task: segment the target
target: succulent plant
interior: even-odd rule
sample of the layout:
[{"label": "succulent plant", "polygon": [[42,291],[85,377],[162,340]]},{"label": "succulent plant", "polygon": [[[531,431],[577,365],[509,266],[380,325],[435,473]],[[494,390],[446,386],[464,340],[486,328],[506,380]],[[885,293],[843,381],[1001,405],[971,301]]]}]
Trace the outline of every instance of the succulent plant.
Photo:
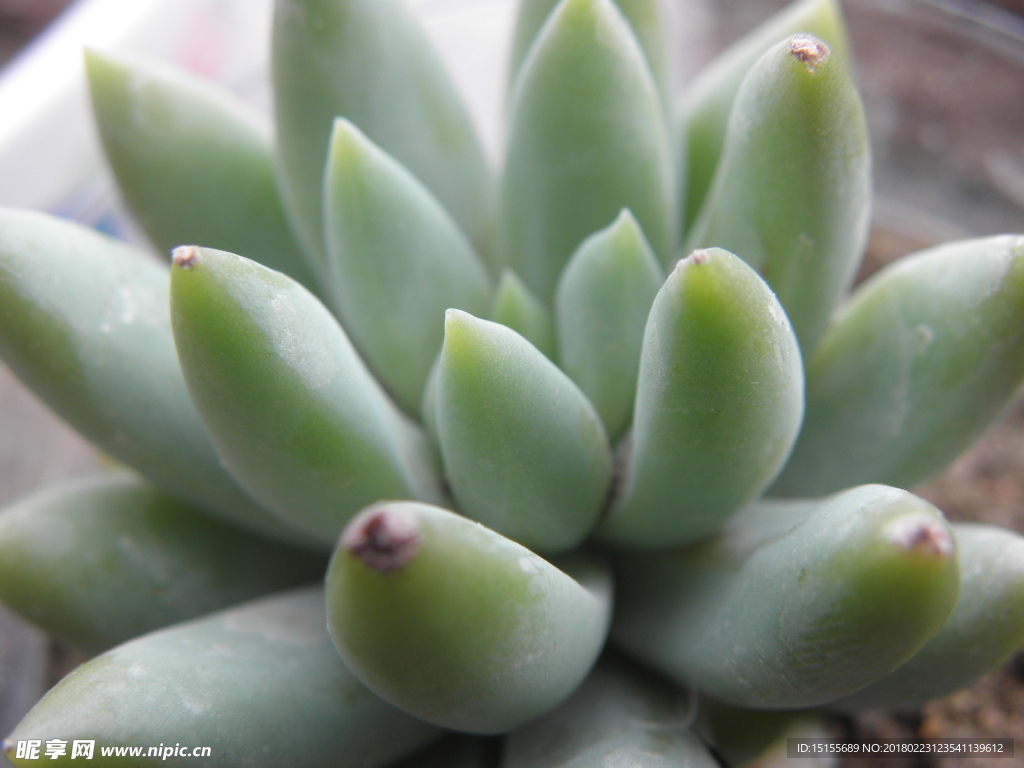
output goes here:
[{"label": "succulent plant", "polygon": [[[1024,235],[1003,235],[945,244],[907,257],[850,291],[868,232],[871,180],[866,127],[835,0],[801,0],[731,47],[677,99],[660,1],[521,0],[509,89],[507,147],[500,176],[489,169],[465,109],[416,17],[398,0],[277,0],[273,35],[274,137],[228,96],[181,73],[88,51],[87,65],[95,119],[124,198],[167,264],[80,226],[30,211],[0,211],[0,355],[41,399],[123,468],[30,495],[0,515],[0,598],[31,621],[92,655],[39,702],[5,743],[10,760],[31,764],[17,744],[95,740],[97,760],[129,764],[107,748],[208,745],[213,766],[600,766],[611,755],[643,768],[714,765],[707,738],[725,755],[746,754],[722,722],[786,722],[771,710],[901,708],[953,691],[1000,663],[1024,641],[1024,539],[1000,528],[954,524],[907,488],[939,470],[984,431],[1024,379]],[[501,748],[478,735],[509,734]]]}]

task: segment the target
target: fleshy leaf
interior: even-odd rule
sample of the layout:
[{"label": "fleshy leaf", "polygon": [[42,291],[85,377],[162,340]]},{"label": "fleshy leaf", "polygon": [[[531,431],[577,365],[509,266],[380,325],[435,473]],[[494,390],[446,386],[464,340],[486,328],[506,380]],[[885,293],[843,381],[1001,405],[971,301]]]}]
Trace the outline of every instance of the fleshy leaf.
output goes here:
[{"label": "fleshy leaf", "polygon": [[226,93],[185,73],[160,66],[128,61],[87,50],[86,60],[93,111],[106,154],[127,203],[155,246],[164,253],[186,242],[234,251],[285,273],[314,289],[313,278],[288,227],[277,190],[272,151],[268,133],[257,116]]},{"label": "fleshy leaf", "polygon": [[303,768],[383,766],[436,738],[439,731],[380,700],[357,681],[338,657],[326,631],[322,589],[306,588],[256,601],[138,638],[82,665],[63,680],[34,707],[4,743],[6,755],[16,766],[34,766],[38,761],[16,759],[15,746],[19,740],[61,738],[69,743],[64,755],[46,765],[80,765],[70,746],[74,739],[95,741],[92,766],[128,765],[125,755],[102,756],[103,747],[147,748],[154,745],[211,748],[210,756],[168,759],[159,755],[143,763],[166,761],[166,765],[200,764],[217,768],[275,765]]},{"label": "fleshy leaf", "polygon": [[542,301],[550,304],[561,269],[582,240],[612,220],[624,206],[632,210],[659,257],[666,258],[674,240],[674,193],[673,164],[661,105],[643,55],[629,26],[611,0],[563,0],[544,26],[523,65],[511,98],[508,146],[500,198],[505,265],[510,266]]},{"label": "fleshy leaf", "polygon": [[803,380],[800,353],[791,328],[773,293],[748,265],[725,250],[699,251],[679,262],[656,297],[644,332],[631,441],[620,492],[598,532],[604,540],[628,547],[662,548],[694,541],[715,531],[726,517],[757,496],[770,483],[786,459],[798,431],[803,407]]},{"label": "fleshy leaf", "polygon": [[595,526],[611,481],[611,452],[598,416],[587,399],[564,373],[512,329],[451,309],[446,315],[445,336],[438,377],[435,407],[438,437],[448,482],[463,514],[542,554],[564,552],[580,544]]},{"label": "fleshy leaf", "polygon": [[947,621],[956,600],[959,578],[953,534],[936,508],[904,491],[883,486],[862,486],[818,502],[762,503],[750,507],[729,522],[723,532],[705,544],[672,552],[623,555],[616,561],[617,597],[613,638],[636,657],[678,681],[689,683],[711,696],[739,706],[771,709],[813,706],[849,694],[886,674],[907,659]]},{"label": "fleshy leaf", "polygon": [[425,380],[443,342],[443,311],[452,307],[479,314],[485,312],[491,301],[488,275],[468,241],[430,192],[414,177],[346,120],[337,120],[332,138],[325,183],[325,222],[332,290],[344,326],[370,366],[409,414],[419,411]]},{"label": "fleshy leaf", "polygon": [[[667,109],[673,104],[675,93],[674,73],[675,63],[672,59],[672,11],[666,0],[614,0],[617,6],[630,25],[644,53],[647,62]],[[558,0],[522,0],[519,4],[513,40],[510,67],[510,74],[514,78],[544,23],[558,4]]]},{"label": "fleshy leaf", "polygon": [[663,271],[633,216],[625,209],[611,225],[585,240],[573,255],[560,278],[556,294],[555,311],[560,365],[594,404],[612,441],[617,440],[629,425],[632,415],[644,328],[653,301],[664,281]]},{"label": "fleshy leaf", "polygon": [[503,733],[546,712],[568,697],[586,676],[604,643],[610,614],[611,582],[602,562],[578,554],[561,563],[564,572],[523,547],[478,524],[447,510],[411,502],[386,502],[367,509],[347,526],[327,574],[328,627],[344,662],[371,690],[419,718],[456,730],[480,733]]},{"label": "fleshy leaf", "polygon": [[166,491],[244,527],[281,538],[309,541],[262,509],[243,493],[224,469],[190,398],[178,364],[169,321],[167,268],[145,254],[81,226],[34,212],[0,209],[0,355],[16,375],[57,414],[105,452],[132,467]]},{"label": "fleshy leaf", "polygon": [[727,705],[705,696],[700,699],[698,729],[706,741],[733,766],[740,766],[756,758],[788,735],[797,736],[790,731],[813,716],[806,711],[789,711],[749,709]]},{"label": "fleshy leaf", "polygon": [[683,155],[687,160],[685,227],[689,229],[697,214],[711,185],[719,159],[733,102],[745,76],[761,56],[784,39],[799,33],[809,33],[823,40],[839,59],[849,66],[849,44],[838,0],[800,0],[779,12],[730,46],[700,73],[685,94],[683,128],[680,134],[685,144]]},{"label": "fleshy leaf", "polygon": [[935,473],[968,447],[1008,403],[1024,377],[1024,237],[1009,235],[944,244],[898,261],[861,286],[842,308],[807,366],[807,406],[804,424],[790,461],[769,493],[780,496],[817,496],[862,482],[882,482],[907,488]]},{"label": "fleshy leaf", "polygon": [[555,329],[550,314],[542,302],[537,299],[511,269],[506,268],[502,273],[494,296],[489,318],[517,332],[552,360],[556,359]]},{"label": "fleshy leaf", "polygon": [[369,373],[335,319],[315,297],[292,279],[234,254],[186,246],[176,250],[171,282],[171,310],[175,341],[188,387],[226,466],[241,485],[273,511],[325,542],[333,542],[346,521],[363,507],[381,498],[409,497],[437,500],[441,497],[435,454],[419,428],[403,416]]},{"label": "fleshy leaf", "polygon": [[314,581],[323,573],[325,560],[306,551],[294,550],[245,533],[190,508],[124,471],[79,479],[32,494],[0,512],[0,594],[5,604],[33,623],[85,652],[96,653],[148,632],[280,589]]},{"label": "fleshy leaf", "polygon": [[688,240],[690,248],[716,246],[735,252],[762,275],[785,309],[806,356],[810,355],[826,328],[831,313],[853,278],[867,242],[871,194],[871,172],[867,130],[858,93],[840,61],[816,38],[799,34],[773,47],[754,66],[737,93],[717,174]]},{"label": "fleshy leaf", "polygon": [[930,699],[942,697],[970,684],[1005,661],[1024,644],[1024,537],[1005,529],[987,525],[959,523],[952,526],[957,542],[961,573],[959,597],[950,619],[913,657],[890,674],[852,695],[830,705],[831,710],[848,711],[871,709],[914,709]]},{"label": "fleshy leaf", "polygon": [[613,766],[636,768],[715,768],[718,764],[691,729],[695,698],[646,671],[606,654],[572,697],[548,715],[513,732],[506,739],[502,768],[547,768],[554,765],[576,768],[606,768]]},{"label": "fleshy leaf", "polygon": [[[726,765],[750,768],[781,768],[789,763],[790,739],[813,740],[823,743],[836,743],[834,732],[835,723],[832,719],[813,710],[782,711],[743,709],[726,706],[703,697],[701,701],[702,716],[712,710],[716,729],[705,736]],[[834,756],[822,753],[800,762],[810,768],[827,768],[836,762]]]},{"label": "fleshy leaf", "polygon": [[317,258],[324,259],[321,194],[330,134],[336,117],[343,117],[355,124],[373,141],[419,178],[431,190],[480,249],[487,244],[492,200],[488,168],[469,116],[449,76],[420,22],[402,0],[277,0],[275,12],[272,61],[282,191],[287,210],[306,247]]}]

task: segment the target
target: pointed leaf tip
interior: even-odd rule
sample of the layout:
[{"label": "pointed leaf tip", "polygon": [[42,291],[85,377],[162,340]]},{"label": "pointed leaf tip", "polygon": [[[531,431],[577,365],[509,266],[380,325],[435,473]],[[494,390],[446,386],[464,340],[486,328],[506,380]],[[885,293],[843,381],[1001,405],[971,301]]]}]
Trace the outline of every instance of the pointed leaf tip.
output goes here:
[{"label": "pointed leaf tip", "polygon": [[416,518],[399,506],[384,505],[368,509],[352,521],[343,534],[342,545],[347,552],[361,561],[369,568],[382,574],[401,569],[410,563],[420,546],[420,533]]},{"label": "pointed leaf tip", "polygon": [[575,250],[559,278],[555,301],[555,315],[559,361],[562,368],[590,400],[600,415],[611,441],[615,442],[627,428],[631,418],[644,328],[652,302],[665,280],[664,272],[637,220],[628,208],[623,208],[611,224],[586,238]]},{"label": "pointed leaf tip", "polygon": [[896,519],[885,528],[884,535],[892,545],[909,553],[916,553],[941,559],[947,559],[955,553],[955,544],[949,528],[933,518],[922,516],[908,516]]},{"label": "pointed leaf tip", "polygon": [[809,72],[814,72],[820,66],[826,62],[831,52],[826,44],[812,35],[796,35],[790,41],[790,52],[793,57],[806,65]]},{"label": "pointed leaf tip", "polygon": [[[541,301],[550,302],[565,264],[584,238],[608,224],[626,205],[632,210],[657,254],[666,259],[675,234],[670,210],[675,204],[673,168],[663,110],[646,61],[626,20],[610,0],[573,0],[557,7],[541,30],[522,66],[510,99],[508,141],[500,195],[505,259]],[[606,160],[595,165],[595,156]]]},{"label": "pointed leaf tip", "polygon": [[348,166],[354,164],[360,152],[361,146],[367,143],[366,135],[349,120],[343,117],[339,117],[334,120],[329,146],[330,158],[328,162],[328,167],[339,165]]},{"label": "pointed leaf tip", "polygon": [[438,438],[448,480],[462,513],[540,553],[567,552],[580,544],[596,523],[610,478],[611,456],[605,432],[593,407],[567,375],[517,332],[501,324],[449,311],[437,382],[435,409]]},{"label": "pointed leaf tip", "polygon": [[799,428],[803,410],[803,371],[795,335],[775,296],[761,278],[739,258],[720,248],[697,251],[678,263],[655,298],[647,321],[640,360],[631,445],[618,498],[599,529],[602,537],[621,546],[654,549],[692,542],[715,531],[726,517],[757,496],[776,475],[788,455]]},{"label": "pointed leaf tip", "polygon": [[560,562],[562,570],[525,548],[456,513],[426,504],[393,501],[374,506],[352,522],[345,536],[360,539],[365,528],[381,526],[404,542],[414,530],[419,543],[413,561],[403,570],[385,578],[344,551],[336,552],[326,574],[328,627],[344,663],[378,695],[422,719],[456,730],[480,733],[503,733],[550,710],[578,687],[604,645],[610,612],[610,576],[603,561],[577,556]]},{"label": "pointed leaf tip", "polygon": [[199,257],[199,249],[195,246],[180,246],[172,251],[172,262],[173,266],[186,270],[190,270],[197,264]]},{"label": "pointed leaf tip", "polygon": [[469,313],[455,308],[450,308],[445,311],[444,339],[445,345],[468,338],[476,327],[483,321]]}]

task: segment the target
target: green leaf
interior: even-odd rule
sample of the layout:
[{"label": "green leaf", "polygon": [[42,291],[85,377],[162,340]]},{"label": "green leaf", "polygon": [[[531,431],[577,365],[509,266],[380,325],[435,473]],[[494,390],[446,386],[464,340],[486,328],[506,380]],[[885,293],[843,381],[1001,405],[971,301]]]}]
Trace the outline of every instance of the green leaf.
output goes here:
[{"label": "green leaf", "polygon": [[598,531],[603,539],[626,547],[661,548],[690,542],[713,533],[726,517],[757,496],[772,480],[787,457],[799,428],[803,405],[803,381],[800,354],[792,329],[772,292],[749,266],[728,252],[716,249],[697,252],[678,263],[656,297],[644,332],[631,443],[619,495]]},{"label": "green leaf", "polygon": [[386,502],[368,509],[350,523],[330,564],[326,580],[329,630],[346,664],[371,690],[419,718],[456,730],[479,733],[503,733],[546,712],[568,697],[585,677],[603,646],[610,616],[611,585],[607,571],[598,561],[579,555],[562,563],[563,571],[523,547],[478,524],[447,510],[411,502]]},{"label": "green leaf", "polygon": [[623,555],[616,560],[617,598],[613,638],[636,657],[675,680],[688,683],[711,696],[738,706],[769,709],[806,707],[828,702],[865,686],[904,662],[947,621],[956,600],[959,581],[953,534],[939,512],[928,503],[904,491],[883,486],[862,486],[817,502],[763,503],[750,507],[729,522],[723,532],[707,543],[671,552]]},{"label": "green leaf", "polygon": [[505,268],[502,273],[494,296],[489,318],[517,332],[552,360],[556,359],[555,329],[549,312],[543,303],[537,299],[511,269]]},{"label": "green leaf", "polygon": [[849,65],[849,43],[838,0],[800,0],[783,9],[720,53],[695,79],[686,92],[683,114],[683,129],[680,134],[684,143],[683,156],[687,158],[685,229],[689,229],[698,213],[712,182],[722,149],[726,128],[735,97],[743,79],[761,56],[782,40],[798,33],[809,33],[823,40],[840,60]]},{"label": "green leaf", "polygon": [[384,703],[359,683],[339,659],[326,631],[322,589],[306,588],[259,600],[139,638],[82,665],[62,681],[35,706],[4,743],[7,757],[18,766],[36,766],[36,761],[15,759],[14,747],[18,740],[68,740],[66,755],[47,765],[72,765],[71,742],[77,738],[96,741],[92,766],[155,765],[158,759],[130,761],[123,756],[101,756],[103,747],[209,747],[210,756],[166,758],[159,764],[177,766],[200,764],[220,768],[244,766],[285,765],[295,768],[374,768],[404,755],[438,737],[437,730]]},{"label": "green leaf", "polygon": [[780,496],[815,496],[862,482],[882,482],[907,488],[935,473],[967,448],[1010,401],[1024,377],[1024,237],[1007,235],[945,244],[900,260],[861,286],[835,317],[831,329],[807,364],[807,412],[801,433],[788,465],[770,492]]},{"label": "green leaf", "polygon": [[125,200],[155,246],[164,253],[181,244],[196,243],[237,252],[277,270],[282,270],[312,289],[315,283],[289,230],[278,194],[269,135],[258,116],[227,93],[186,73],[152,64],[138,63],[87,50],[85,58],[94,115],[103,146]]},{"label": "green leaf", "polygon": [[554,304],[561,366],[595,406],[612,441],[616,441],[628,427],[632,414],[644,328],[653,301],[664,281],[663,271],[632,214],[624,209],[612,224],[586,239],[573,255],[559,280]]},{"label": "green leaf", "polygon": [[915,709],[929,699],[942,697],[970,684],[1005,661],[1024,645],[1024,537],[1005,529],[987,525],[960,523],[952,526],[957,542],[961,574],[959,597],[950,619],[914,656],[890,674],[852,695],[830,705],[830,709],[849,711],[869,709]]},{"label": "green leaf", "polygon": [[12,504],[0,513],[0,597],[7,606],[46,631],[88,653],[97,653],[141,634],[280,589],[315,580],[323,573],[325,561],[310,553],[281,546],[226,525],[167,496],[125,471],[78,479],[41,491]]},{"label": "green leaf", "polygon": [[754,65],[736,96],[717,174],[688,240],[688,248],[718,246],[734,252],[759,271],[779,299],[793,325],[805,357],[809,356],[824,332],[833,309],[853,279],[867,241],[871,194],[870,156],[866,126],[859,96],[841,61],[816,38],[800,34],[774,46]]},{"label": "green leaf", "polygon": [[697,727],[709,744],[713,745],[717,753],[723,756],[729,766],[739,766],[758,757],[788,735],[797,736],[791,731],[812,716],[806,711],[744,709],[723,704],[707,697],[700,697],[699,718]]},{"label": "green leaf", "polygon": [[423,397],[420,407],[420,420],[429,437],[436,443],[437,439],[436,400],[437,385],[440,369],[440,354],[438,354],[431,367],[424,386]]},{"label": "green leaf", "polygon": [[[667,111],[673,106],[675,94],[672,24],[672,9],[665,0],[615,0],[616,5],[628,22],[642,49]],[[519,4],[513,39],[510,67],[511,80],[515,77],[542,27],[558,4],[558,0],[522,0]]]},{"label": "green leaf", "polygon": [[636,768],[715,768],[718,764],[691,729],[695,699],[663,680],[614,656],[606,655],[572,697],[548,715],[513,732],[506,738],[503,768],[547,768],[555,765],[565,768],[606,768],[613,766]]},{"label": "green leaf", "polygon": [[330,134],[336,117],[343,117],[355,124],[376,144],[416,175],[438,198],[478,248],[488,244],[491,212],[491,183],[482,150],[468,114],[450,78],[419,21],[401,0],[280,0],[276,4],[273,35],[272,65],[282,189],[287,211],[308,250],[322,261],[324,254],[321,194]]},{"label": "green leaf", "polygon": [[447,479],[463,514],[540,553],[564,552],[578,546],[595,526],[610,484],[612,459],[607,439],[597,413],[572,381],[532,345],[512,330],[456,310],[448,310],[435,402],[438,437]]},{"label": "green leaf", "polygon": [[249,492],[276,513],[325,542],[333,542],[346,521],[361,508],[381,498],[409,497],[437,500],[441,497],[435,454],[419,428],[401,414],[366,369],[335,319],[311,293],[289,278],[236,255],[211,249],[183,248],[175,252],[171,283],[171,310],[175,340],[188,387],[227,468]]},{"label": "green leaf", "polygon": [[145,254],[86,228],[39,213],[0,209],[0,355],[14,373],[51,409],[102,450],[135,469],[168,492],[242,526],[278,538],[307,542],[308,538],[271,516],[245,495],[223,468],[186,388],[176,357],[169,319],[167,268]]},{"label": "green leaf", "polygon": [[325,221],[332,289],[342,322],[366,361],[409,414],[419,411],[425,380],[443,341],[443,313],[451,306],[482,315],[491,302],[489,277],[468,241],[430,192],[413,176],[346,120],[338,119],[332,136],[325,183]]},{"label": "green leaf", "polygon": [[612,220],[624,206],[633,212],[660,258],[666,258],[675,239],[673,163],[660,102],[642,53],[628,25],[611,0],[563,0],[544,27],[522,69],[511,98],[509,134],[500,199],[503,230],[504,260],[542,301],[550,304],[561,269],[582,240]]},{"label": "green leaf", "polygon": [[[712,715],[703,722],[714,719],[714,729],[706,736],[726,765],[769,768],[789,765],[789,739],[796,739],[835,743],[834,720],[814,710],[789,710],[783,711],[740,709],[702,698],[701,703],[701,716]],[[812,768],[827,768],[836,764],[835,756],[822,752],[815,755],[806,755],[800,764]]]}]

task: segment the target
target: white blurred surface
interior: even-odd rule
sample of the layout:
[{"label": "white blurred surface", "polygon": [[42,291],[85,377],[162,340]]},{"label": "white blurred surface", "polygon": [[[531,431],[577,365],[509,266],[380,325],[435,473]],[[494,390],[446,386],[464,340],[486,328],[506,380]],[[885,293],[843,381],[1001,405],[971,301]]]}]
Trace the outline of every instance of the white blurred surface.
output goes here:
[{"label": "white blurred surface", "polygon": [[[79,0],[31,47],[15,60],[0,77],[0,205],[43,209],[123,236],[132,234],[117,209],[116,196],[105,169],[89,111],[82,59],[82,47],[163,59],[215,81],[260,107],[267,109],[269,34],[272,0]],[[506,66],[515,0],[410,0],[424,15],[426,26],[469,104],[491,159],[497,158]]]}]

